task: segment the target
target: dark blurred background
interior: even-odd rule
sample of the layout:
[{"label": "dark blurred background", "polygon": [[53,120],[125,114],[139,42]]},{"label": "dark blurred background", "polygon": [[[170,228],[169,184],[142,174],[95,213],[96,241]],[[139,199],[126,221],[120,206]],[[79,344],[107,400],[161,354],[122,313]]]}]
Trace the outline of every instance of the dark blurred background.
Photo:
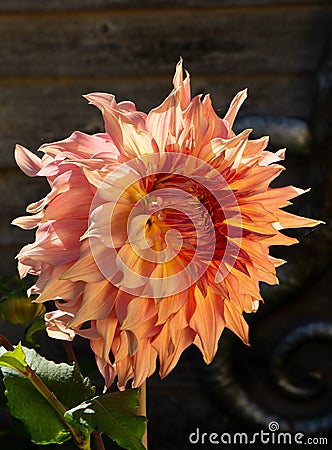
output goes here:
[{"label": "dark blurred background", "polygon": [[[332,165],[332,6],[329,0],[80,0],[12,0],[0,2],[0,275],[5,280],[16,273],[15,255],[21,246],[33,240],[33,234],[10,226],[11,219],[24,214],[27,204],[42,197],[48,190],[43,179],[30,179],[19,171],[13,158],[14,144],[19,143],[34,151],[43,143],[65,138],[76,129],[89,133],[102,132],[103,126],[99,112],[89,105],[80,95],[95,91],[113,92],[119,100],[131,99],[144,112],[159,104],[170,91],[175,65],[181,55],[191,76],[193,94],[210,92],[215,109],[223,116],[233,96],[247,86],[249,95],[236,123],[236,129],[254,128],[256,136],[271,135],[269,148],[274,151],[287,145],[286,171],[275,184],[292,184],[303,188],[312,187],[311,192],[296,200],[289,211],[325,220],[328,224],[315,229],[296,232],[301,244],[287,249],[273,249],[272,254],[286,259],[290,262],[279,270],[280,287],[262,286],[266,302],[257,314],[249,316],[251,347],[246,347],[229,333],[224,333],[215,362],[206,368],[196,348],[188,349],[173,372],[162,382],[154,375],[148,384],[149,441],[151,450],[215,448],[212,444],[190,444],[188,436],[198,428],[203,432],[230,433],[265,429],[272,420],[277,421],[283,431],[301,431],[307,436],[330,436],[332,428],[332,364],[331,351],[332,329],[331,259]],[[39,448],[30,444],[19,422],[12,420],[5,411],[5,399],[1,396],[0,431],[0,450]],[[90,375],[100,389],[102,383],[91,357],[87,343],[78,340],[74,343],[86,375]],[[50,353],[57,362],[66,358],[62,343],[39,336],[42,354]],[[23,335],[23,328],[0,322],[1,329],[15,344]],[[108,441],[107,448],[117,448]]]}]

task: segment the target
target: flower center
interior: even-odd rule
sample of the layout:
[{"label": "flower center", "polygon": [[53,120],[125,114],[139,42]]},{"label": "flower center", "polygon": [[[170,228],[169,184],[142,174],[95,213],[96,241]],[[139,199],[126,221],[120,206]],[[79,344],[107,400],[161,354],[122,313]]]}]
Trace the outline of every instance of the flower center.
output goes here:
[{"label": "flower center", "polygon": [[[214,258],[220,260],[223,256],[226,244],[225,231],[226,233],[225,215],[220,202],[213,193],[200,183],[188,177],[172,174],[160,174],[155,180],[153,187],[152,193],[148,195],[145,204],[145,212],[150,215],[146,222],[146,236],[150,238],[153,236],[160,240],[164,240],[167,232],[172,229],[178,231],[181,235],[183,240],[184,250],[188,253],[193,253],[197,250],[198,239],[202,245],[211,246],[211,243],[215,243]],[[160,233],[156,233],[156,227]],[[160,249],[160,242],[158,246]]]}]

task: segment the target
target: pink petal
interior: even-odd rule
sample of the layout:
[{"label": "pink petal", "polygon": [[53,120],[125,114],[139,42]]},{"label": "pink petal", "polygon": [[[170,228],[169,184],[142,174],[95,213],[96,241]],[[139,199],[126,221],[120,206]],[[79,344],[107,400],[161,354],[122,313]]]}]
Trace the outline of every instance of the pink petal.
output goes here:
[{"label": "pink petal", "polygon": [[23,172],[27,175],[31,177],[36,176],[39,171],[42,167],[42,163],[40,158],[21,145],[17,144],[15,148],[15,158],[17,163]]},{"label": "pink petal", "polygon": [[83,293],[83,299],[80,308],[76,313],[74,318],[69,325],[73,327],[77,326],[89,320],[98,320],[106,318],[112,310],[115,303],[117,293],[117,289],[110,284],[108,280],[104,280],[98,283],[86,283]]},{"label": "pink petal", "polygon": [[170,134],[176,137],[179,135],[182,127],[182,111],[180,105],[179,98],[175,89],[172,92],[161,105],[151,110],[147,116],[146,123],[147,128],[154,138],[158,146],[160,152],[164,152],[169,135]]},{"label": "pink petal", "polygon": [[247,97],[247,89],[244,89],[237,94],[232,101],[228,110],[224,118],[229,124],[230,127],[232,127],[236,116],[241,106]]},{"label": "pink petal", "polygon": [[11,223],[13,225],[19,226],[20,228],[25,229],[27,230],[32,229],[39,225],[44,216],[44,212],[42,211],[34,215],[18,217],[19,218],[14,219]]},{"label": "pink petal", "polygon": [[58,311],[54,311],[45,314],[46,329],[49,336],[53,338],[58,339],[69,341],[73,340],[75,336],[75,331],[69,328],[68,328],[67,324],[72,317],[72,315]]},{"label": "pink petal", "polygon": [[182,110],[185,110],[188,106],[190,102],[191,98],[190,87],[190,77],[188,72],[186,70],[186,77],[183,81],[183,69],[182,64],[183,62],[181,57],[180,60],[177,64],[175,74],[173,80],[173,85],[176,90],[180,100],[180,105]]}]

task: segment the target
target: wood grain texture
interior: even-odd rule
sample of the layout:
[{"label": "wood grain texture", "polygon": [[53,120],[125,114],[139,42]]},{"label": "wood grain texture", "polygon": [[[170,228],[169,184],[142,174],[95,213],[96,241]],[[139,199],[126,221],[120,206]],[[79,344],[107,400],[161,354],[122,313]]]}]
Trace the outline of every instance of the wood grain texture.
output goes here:
[{"label": "wood grain texture", "polygon": [[[15,217],[27,215],[26,210],[27,205],[43,197],[49,190],[46,181],[41,178],[29,178],[23,174],[17,169],[6,170],[2,169],[0,173],[0,246],[10,247],[11,252],[17,251],[19,247],[27,243],[34,241],[34,231],[26,231],[10,224]],[[0,277],[2,272],[2,268],[0,264]]]},{"label": "wood grain texture", "polygon": [[256,9],[253,13],[250,9],[232,10],[225,9],[209,10],[171,10],[166,11],[148,10],[129,11],[125,14],[108,11],[96,12],[89,14],[76,14],[6,15],[0,16],[0,59],[0,77],[81,77],[166,75],[170,72],[181,54],[192,73],[209,74],[313,73],[317,69],[331,19],[332,7],[304,7]]},{"label": "wood grain texture", "polygon": [[[129,99],[136,103],[137,108],[146,112],[153,107],[161,103],[171,90],[172,68],[167,79],[141,79],[100,81],[96,80],[81,80],[62,83],[51,82],[38,83],[0,83],[0,167],[15,167],[13,155],[14,145],[18,143],[34,151],[45,142],[63,139],[77,129],[89,133],[103,131],[103,124],[98,110],[88,104],[81,94],[98,91],[114,93],[119,101]],[[265,114],[280,116],[295,117],[306,120],[310,118],[310,108],[314,86],[313,80],[308,77],[248,77],[244,76],[234,77],[192,76],[192,91],[194,95],[201,93],[210,93],[215,108],[222,117],[232,98],[237,92],[247,87],[249,96],[241,110],[240,115]]]},{"label": "wood grain texture", "polygon": [[30,178],[25,175],[17,168],[13,169],[1,169],[0,172],[0,264],[0,278],[4,278],[9,277],[17,273],[17,260],[15,258],[22,246],[35,241],[35,230],[23,230],[17,226],[11,225],[13,219],[20,216],[29,215],[26,211],[26,207],[31,203],[43,197],[49,191],[49,187],[45,179],[41,178]]},{"label": "wood grain texture", "polygon": [[[6,246],[0,245],[0,258],[1,262],[0,269],[0,278],[6,280],[17,274],[17,259],[15,258],[20,248],[20,244],[16,244],[13,246]],[[1,321],[0,325],[2,332],[3,330],[2,323]]]},{"label": "wood grain texture", "polygon": [[205,0],[204,3],[200,0],[130,0],[70,0],[70,2],[66,2],[62,0],[23,0],[11,0],[9,1],[4,1],[0,3],[0,12],[20,12],[43,11],[71,11],[82,10],[113,9],[132,8],[136,9],[147,8],[159,8],[163,7],[170,8],[179,7],[183,8],[198,7],[247,7],[275,6],[286,5],[329,4],[330,0],[260,0]]}]

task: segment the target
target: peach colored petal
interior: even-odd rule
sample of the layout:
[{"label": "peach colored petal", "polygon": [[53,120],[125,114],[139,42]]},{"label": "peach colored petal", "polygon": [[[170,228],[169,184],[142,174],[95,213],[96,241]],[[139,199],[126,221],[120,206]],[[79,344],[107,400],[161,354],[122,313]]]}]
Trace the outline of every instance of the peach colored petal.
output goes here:
[{"label": "peach colored petal", "polygon": [[95,247],[96,256],[90,252],[90,245],[89,241],[84,241],[84,244],[82,244],[80,254],[80,258],[61,276],[61,280],[80,281],[96,283],[102,281],[104,278],[104,276],[99,270],[95,260],[95,256],[100,261],[106,260],[107,256],[104,247],[98,247],[99,251]]},{"label": "peach colored petal", "polygon": [[281,161],[285,159],[285,153],[286,149],[283,149],[279,150],[275,153],[270,152],[266,151],[263,152],[263,155],[259,163],[260,165],[264,166],[269,165],[273,163]]},{"label": "peach colored petal", "polygon": [[44,216],[44,212],[40,210],[40,212],[34,215],[30,216],[23,216],[15,219],[10,223],[13,225],[19,226],[20,228],[28,230],[28,229],[32,229],[38,226],[39,222],[40,223]]},{"label": "peach colored petal", "polygon": [[122,134],[122,144],[123,148],[128,156],[133,157],[141,156],[144,154],[155,153],[159,152],[156,144],[150,133],[149,133],[143,129],[137,129],[134,124],[122,121],[120,116],[119,123]]},{"label": "peach colored petal", "polygon": [[99,334],[102,338],[100,350],[101,350],[99,356],[102,357],[107,364],[111,364],[109,357],[110,353],[117,327],[117,320],[114,315],[110,315],[110,316],[104,319],[98,320],[96,323],[96,328]]},{"label": "peach colored petal", "polygon": [[61,158],[69,157],[72,159],[79,158],[90,158],[101,153],[105,153],[109,155],[109,157],[117,158],[119,155],[119,150],[111,142],[106,140],[106,136],[96,135],[91,136],[81,132],[75,131],[67,138],[61,141],[42,145],[40,149],[46,154],[55,158],[61,156]]},{"label": "peach colored petal", "polygon": [[[248,164],[252,158],[255,162],[259,159],[261,160],[260,164],[263,165],[262,162],[261,155],[263,155],[263,151],[267,146],[269,141],[269,137],[268,136],[264,136],[260,138],[253,140],[249,140],[243,154],[244,160],[246,164]],[[283,159],[280,156],[279,160]]]},{"label": "peach colored petal", "polygon": [[83,283],[73,283],[69,281],[65,280],[61,280],[57,279],[57,275],[53,276],[53,280],[50,280],[45,287],[42,292],[34,302],[41,303],[50,300],[60,299],[66,301],[72,299],[76,299],[82,291],[83,287]]},{"label": "peach colored petal", "polygon": [[117,104],[113,95],[100,93],[96,93],[83,96],[88,99],[90,103],[98,107],[102,112],[105,124],[106,131],[118,149],[120,148],[124,151],[123,145],[124,141],[123,140],[124,136],[122,131],[120,122],[132,124],[137,128],[141,130],[145,130],[145,114],[141,112],[137,112],[135,108],[128,108],[128,103],[122,103],[123,108],[121,108],[121,104]]},{"label": "peach colored petal", "polygon": [[87,321],[103,319],[109,316],[114,306],[117,293],[117,289],[106,280],[104,280],[98,283],[90,283],[86,284],[83,293],[83,300],[79,308],[70,324],[71,328],[77,326]]},{"label": "peach colored petal", "polygon": [[318,220],[310,219],[303,217],[297,216],[289,213],[285,211],[279,210],[277,214],[278,214],[278,221],[280,224],[282,228],[290,228],[309,227],[318,226],[319,224],[323,224],[324,222]]},{"label": "peach colored petal", "polygon": [[79,254],[79,247],[78,242],[73,239],[75,232],[78,237],[84,228],[84,224],[79,221],[70,221],[70,228],[67,220],[63,220],[58,222],[48,223],[42,224],[37,233],[37,239],[35,243],[29,244],[22,249],[18,256],[24,263],[24,258],[29,258],[56,265],[64,264],[77,258]]},{"label": "peach colored petal", "polygon": [[73,340],[75,336],[75,331],[69,328],[68,328],[67,324],[72,317],[72,315],[65,313],[60,312],[62,311],[54,311],[45,314],[45,318],[46,328],[48,335],[53,338],[58,339],[69,341]]},{"label": "peach colored petal", "polygon": [[36,176],[39,171],[42,168],[42,164],[40,158],[22,146],[17,144],[15,148],[15,159],[17,163],[23,172],[27,175],[31,177]]},{"label": "peach colored petal", "polygon": [[179,311],[184,305],[187,300],[188,302],[188,293],[189,292],[185,291],[178,294],[173,295],[164,297],[158,302],[158,324],[162,324],[166,322],[169,318],[171,316]]},{"label": "peach colored petal", "polygon": [[246,99],[247,97],[247,89],[244,89],[237,94],[232,101],[228,110],[224,118],[229,124],[230,127],[232,127],[236,116],[241,106]]},{"label": "peach colored petal", "polygon": [[138,346],[137,351],[133,359],[133,366],[134,378],[132,384],[133,388],[141,386],[145,380],[149,377],[155,372],[156,368],[156,363],[157,353],[150,343],[149,339],[143,339]]},{"label": "peach colored petal", "polygon": [[189,324],[196,334],[195,343],[200,349],[207,364],[211,362],[215,355],[218,347],[218,342],[225,325],[223,314],[223,299],[214,294],[209,288],[205,297],[196,285],[195,292],[196,308]]},{"label": "peach colored petal", "polygon": [[177,64],[174,77],[173,78],[173,84],[175,89],[179,96],[181,109],[184,110],[188,107],[191,99],[190,86],[190,75],[186,70],[186,76],[183,81],[183,62],[181,57],[180,60]]},{"label": "peach colored petal", "polygon": [[202,96],[197,96],[193,98],[190,104],[186,110],[183,114],[183,125],[185,129],[192,129],[192,135],[191,154],[195,156],[199,155],[200,149],[206,145],[210,140],[212,136],[213,131],[213,127],[210,123],[206,105],[207,105],[206,98],[202,99]]},{"label": "peach colored petal", "polygon": [[97,365],[100,372],[103,376],[105,381],[105,385],[104,392],[111,386],[114,381],[116,374],[116,368],[114,364],[109,363],[102,357],[104,344],[103,339],[99,338],[100,339],[94,339],[90,340],[90,344],[91,348],[95,354],[96,360]]},{"label": "peach colored petal", "polygon": [[154,138],[158,146],[160,152],[165,151],[167,141],[170,134],[175,137],[179,136],[182,126],[182,113],[179,98],[175,89],[172,92],[161,105],[151,110],[147,116],[146,123],[147,128]]},{"label": "peach colored petal", "polygon": [[131,300],[128,305],[125,317],[121,326],[121,330],[135,330],[135,327],[139,325],[140,323],[148,320],[156,315],[155,305],[153,299],[145,298],[139,298],[139,297]]},{"label": "peach colored petal", "polygon": [[121,280],[118,284],[118,287],[125,286],[129,289],[139,288],[145,285],[149,279],[153,270],[156,264],[144,258],[144,253],[138,254],[133,248],[130,243],[125,243],[122,247],[117,254],[116,261],[116,265],[117,269],[121,272],[123,276]]},{"label": "peach colored petal", "polygon": [[118,380],[118,386],[119,390],[124,390],[126,387],[129,380],[134,377],[134,373],[130,358],[128,357],[127,357],[116,363],[116,365]]},{"label": "peach colored petal", "polygon": [[277,210],[290,204],[289,200],[293,198],[303,194],[309,192],[309,189],[305,190],[291,186],[288,186],[280,188],[269,188],[265,191],[260,193],[254,193],[247,197],[243,197],[239,199],[240,205],[246,203],[252,204],[258,202],[260,205],[267,204],[270,210],[273,211]]},{"label": "peach colored petal", "polygon": [[248,326],[243,317],[241,313],[236,310],[229,301],[225,300],[224,305],[224,310],[225,326],[239,336],[245,344],[249,345],[248,340]]},{"label": "peach colored petal", "polygon": [[157,352],[160,362],[160,368],[159,373],[161,378],[165,378],[172,370],[176,365],[183,351],[189,346],[193,343],[195,334],[193,330],[188,327],[183,329],[179,329],[173,339],[170,338],[169,327],[170,322],[166,322],[162,330],[158,336],[153,342],[153,346]]},{"label": "peach colored petal", "polygon": [[43,216],[43,222],[55,220],[65,219],[70,216],[73,219],[83,219],[88,220],[89,212],[93,195],[90,188],[86,186],[83,186],[60,194],[50,202]]}]

